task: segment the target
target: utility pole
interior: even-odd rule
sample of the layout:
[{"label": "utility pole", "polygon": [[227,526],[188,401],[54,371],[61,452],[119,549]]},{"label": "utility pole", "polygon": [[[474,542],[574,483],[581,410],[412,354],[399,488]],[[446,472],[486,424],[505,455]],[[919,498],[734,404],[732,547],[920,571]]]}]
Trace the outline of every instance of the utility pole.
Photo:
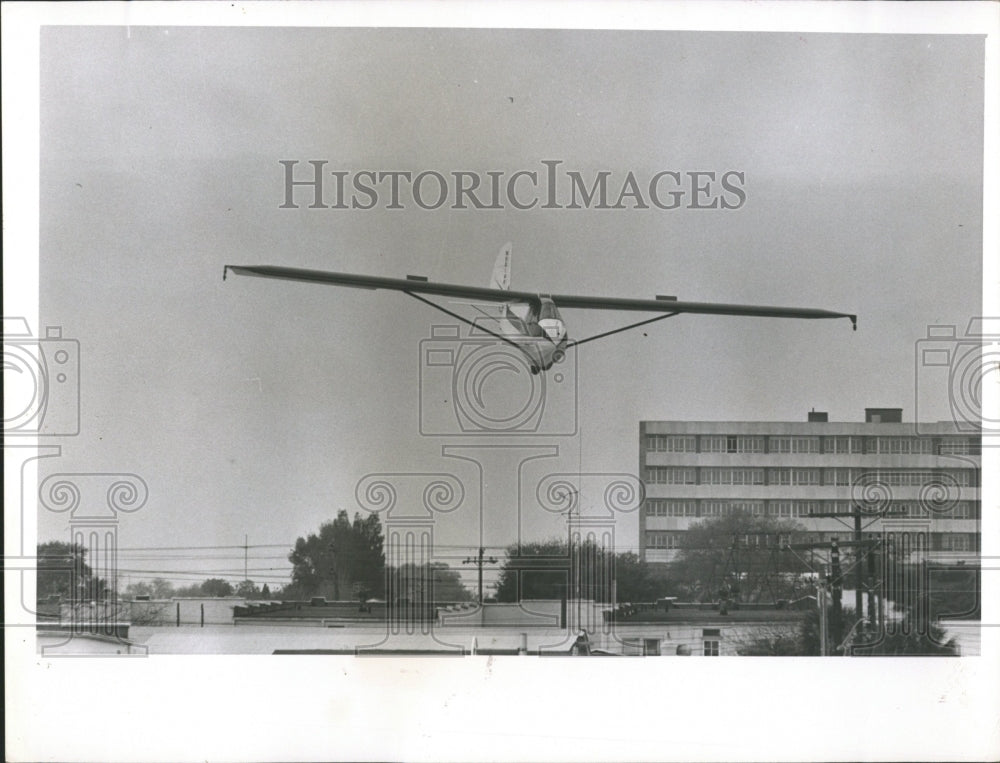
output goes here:
[{"label": "utility pole", "polygon": [[245,534],[244,549],[244,581],[246,582],[248,579],[248,536],[249,535]]},{"label": "utility pole", "polygon": [[337,560],[336,555],[337,551],[335,543],[330,543],[329,550],[331,557],[331,562],[330,571],[334,588],[333,594],[335,601],[339,601],[339,577],[337,569]]},{"label": "utility pole", "polygon": [[[854,505],[850,512],[810,512],[807,517],[814,518],[835,518],[839,520],[849,518],[853,519],[853,546],[860,548],[867,547],[869,585],[874,586],[874,560],[872,555],[875,547],[875,543],[867,543],[862,540],[862,518],[866,514],[859,505]],[[856,559],[855,564],[854,584],[855,588],[855,618],[862,618],[863,602],[862,588],[865,588],[860,560]],[[876,515],[872,515],[872,520],[888,515],[905,513],[904,509],[888,509]],[[868,619],[874,623],[873,602],[873,595],[869,588],[869,608]],[[841,542],[841,546],[847,545]]]},{"label": "utility pole", "polygon": [[[816,550],[828,550],[830,554],[830,567],[822,573],[817,581],[817,600],[820,622],[820,655],[826,655],[829,641],[839,643],[842,636],[839,629],[842,618],[841,607],[842,577],[839,554],[841,548],[848,547],[869,550],[869,566],[870,574],[874,574],[874,563],[870,550],[879,543],[875,540],[841,541],[833,540],[829,543],[795,543],[785,544],[784,548],[791,550],[808,550],[811,554]],[[828,597],[832,599],[834,613],[832,617],[828,616],[827,607]],[[830,634],[826,631],[830,628],[836,629],[836,633]]]},{"label": "utility pole", "polygon": [[483,569],[485,563],[495,564],[498,560],[493,557],[485,557],[485,551],[483,547],[479,547],[477,557],[469,557],[463,560],[463,564],[476,564],[478,568],[478,604],[483,605]]},{"label": "utility pole", "polygon": [[[862,566],[859,559],[855,559],[855,617],[859,619],[862,618],[863,606],[863,597],[862,593],[863,581]],[[861,515],[860,506],[853,506],[854,534],[853,540],[859,543],[862,539],[862,532]],[[867,552],[868,559],[870,559],[874,549],[869,548]],[[869,611],[869,620],[873,616]]]},{"label": "utility pole", "polygon": [[[840,553],[837,538],[832,538],[830,552],[831,568],[831,584],[833,604],[832,628],[832,638],[835,644],[839,644],[843,636],[842,585],[842,575],[840,561]],[[860,613],[856,614],[860,618]]]},{"label": "utility pole", "polygon": [[873,630],[882,627],[883,621],[880,609],[876,611],[875,591],[876,585],[876,576],[874,547],[868,549],[867,560],[868,592],[868,619]]},{"label": "utility pole", "polygon": [[820,656],[826,656],[827,652],[827,622],[826,599],[826,581],[821,576],[817,586],[817,602],[819,613]]}]

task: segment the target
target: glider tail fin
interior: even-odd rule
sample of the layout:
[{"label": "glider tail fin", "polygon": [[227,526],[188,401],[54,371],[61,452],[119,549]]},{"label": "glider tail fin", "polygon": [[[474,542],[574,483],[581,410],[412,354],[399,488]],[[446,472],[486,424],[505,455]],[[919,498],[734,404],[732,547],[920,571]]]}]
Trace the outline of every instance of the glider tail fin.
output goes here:
[{"label": "glider tail fin", "polygon": [[[511,267],[512,245],[509,241],[499,251],[493,270],[489,286],[490,288],[504,290],[509,290],[511,278]],[[499,312],[501,316],[505,315],[507,311],[507,305],[500,305]]]},{"label": "glider tail fin", "polygon": [[510,286],[511,259],[512,243],[507,243],[501,249],[497,257],[493,270],[489,287],[494,289],[509,290]]}]

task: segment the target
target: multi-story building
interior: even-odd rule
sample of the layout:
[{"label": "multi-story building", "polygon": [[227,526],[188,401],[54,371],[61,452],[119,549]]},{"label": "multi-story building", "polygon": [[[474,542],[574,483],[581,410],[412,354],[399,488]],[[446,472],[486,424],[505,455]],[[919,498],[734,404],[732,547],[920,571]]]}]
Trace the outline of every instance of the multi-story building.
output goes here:
[{"label": "multi-story building", "polygon": [[851,538],[851,520],[810,515],[830,513],[847,514],[859,507],[864,513],[865,534],[909,530],[925,534],[932,559],[976,559],[979,548],[980,488],[980,434],[960,431],[952,421],[916,426],[902,421],[902,409],[868,408],[863,423],[830,422],[826,413],[810,412],[806,422],[694,421],[640,421],[639,468],[647,490],[640,520],[640,554],[649,563],[671,563],[679,553],[685,532],[699,520],[741,511],[795,521],[804,526],[810,542]]}]

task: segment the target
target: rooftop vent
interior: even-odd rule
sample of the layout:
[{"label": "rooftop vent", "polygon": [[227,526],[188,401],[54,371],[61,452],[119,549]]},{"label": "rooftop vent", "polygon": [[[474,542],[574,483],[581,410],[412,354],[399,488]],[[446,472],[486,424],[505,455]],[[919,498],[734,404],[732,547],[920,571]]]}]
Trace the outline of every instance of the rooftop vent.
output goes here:
[{"label": "rooftop vent", "polygon": [[902,423],[902,408],[865,408],[865,423]]},{"label": "rooftop vent", "polygon": [[815,411],[813,408],[808,414],[808,422],[828,422],[828,412]]}]

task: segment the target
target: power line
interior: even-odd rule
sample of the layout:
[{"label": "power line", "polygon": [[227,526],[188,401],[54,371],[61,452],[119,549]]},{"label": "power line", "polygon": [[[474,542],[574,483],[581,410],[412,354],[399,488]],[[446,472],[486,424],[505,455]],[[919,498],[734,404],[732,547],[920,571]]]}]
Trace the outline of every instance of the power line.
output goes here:
[{"label": "power line", "polygon": [[[181,575],[192,578],[203,579],[210,577],[238,577],[243,580],[243,570],[206,570],[202,571],[150,569],[117,570],[118,576],[127,575],[163,576],[172,575]],[[257,570],[251,569],[249,572],[251,579],[255,577],[281,578],[286,579],[292,574],[293,570],[283,570],[265,569]]]},{"label": "power line", "polygon": [[483,602],[483,574],[485,563],[494,564],[498,561],[493,557],[485,557],[485,547],[480,546],[478,550],[478,555],[474,557],[470,557],[464,560],[461,564],[475,564],[478,569],[478,601],[481,606]]},{"label": "power line", "polygon": [[119,547],[118,551],[154,551],[165,550],[178,551],[212,549],[226,549],[241,550],[245,548],[294,548],[294,544],[282,543],[284,544],[265,544],[213,545],[191,546],[155,546],[133,547]]},{"label": "power line", "polygon": [[[143,560],[158,561],[209,561],[240,560],[244,559],[243,555],[234,556],[216,555],[202,555],[204,556],[182,554],[172,555],[168,554],[162,555],[148,555],[122,554],[121,556],[127,557],[128,561],[139,561]],[[287,556],[283,555],[250,555],[250,560],[287,560]]]}]

